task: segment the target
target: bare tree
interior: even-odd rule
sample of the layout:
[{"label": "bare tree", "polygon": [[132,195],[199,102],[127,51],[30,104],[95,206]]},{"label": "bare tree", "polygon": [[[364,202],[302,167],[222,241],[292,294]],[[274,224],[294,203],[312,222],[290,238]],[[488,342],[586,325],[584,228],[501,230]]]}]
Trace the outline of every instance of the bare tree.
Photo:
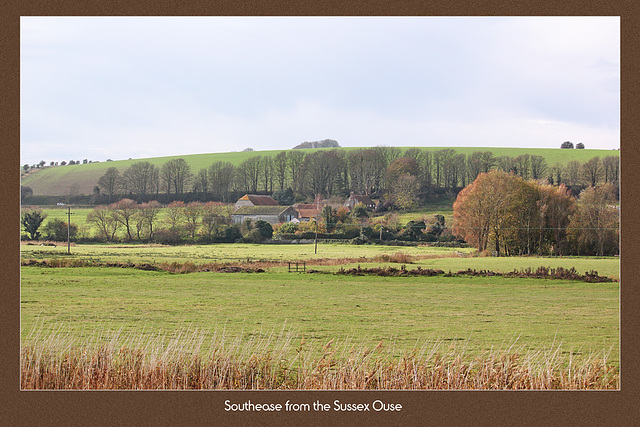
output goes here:
[{"label": "bare tree", "polygon": [[445,186],[448,189],[454,189],[460,184],[463,188],[466,184],[466,155],[461,153],[453,156],[452,158],[446,160],[444,164]]},{"label": "bare tree", "polygon": [[580,180],[580,167],[581,167],[579,162],[574,160],[575,161],[570,161],[567,165],[566,169],[567,183],[572,186],[578,185]]},{"label": "bare tree", "polygon": [[535,155],[530,155],[530,162],[531,178],[537,180],[542,179],[545,175],[547,171],[547,165],[546,161],[543,156]]},{"label": "bare tree", "polygon": [[208,172],[207,168],[200,169],[195,177],[193,187],[193,191],[197,193],[205,194],[209,193],[209,181]]},{"label": "bare tree", "polygon": [[617,184],[619,180],[619,157],[612,156],[608,156],[603,159],[604,178],[606,183],[610,183]]},{"label": "bare tree", "polygon": [[515,160],[513,157],[509,156],[501,156],[496,159],[496,165],[498,170],[505,172],[515,172],[516,168],[515,164]]},{"label": "bare tree", "polygon": [[173,193],[178,195],[183,194],[185,190],[191,181],[193,175],[191,171],[191,168],[184,158],[178,158],[166,162],[161,169],[161,175],[164,187],[168,195],[171,194],[173,188]]},{"label": "bare tree", "polygon": [[454,149],[442,149],[444,150],[439,150],[433,153],[434,177],[435,184],[437,188],[451,188],[452,184],[452,176],[455,172],[454,158],[456,155]]},{"label": "bare tree", "polygon": [[113,212],[114,218],[117,222],[124,226],[129,241],[133,240],[133,237],[131,233],[131,228],[133,224],[134,218],[138,207],[135,201],[130,199],[123,199],[110,205]]},{"label": "bare tree", "polygon": [[114,211],[111,207],[103,206],[97,206],[93,211],[88,214],[87,221],[94,224],[98,229],[100,234],[108,241],[112,241],[115,237],[115,235],[120,225],[115,216]]},{"label": "bare tree", "polygon": [[123,176],[127,191],[134,195],[143,196],[159,192],[159,176],[158,169],[153,164],[146,162],[138,162],[133,164],[124,172]]},{"label": "bare tree", "polygon": [[467,160],[467,167],[468,181],[472,182],[476,179],[479,174],[483,172],[482,161],[482,157],[481,159],[482,153],[480,152],[474,152],[470,154]]},{"label": "bare tree", "polygon": [[398,158],[402,156],[402,151],[399,147],[383,146],[378,146],[373,148],[373,150],[377,151],[383,160],[385,164],[385,168],[392,162]]},{"label": "bare tree", "polygon": [[237,186],[243,191],[247,193],[258,193],[258,186],[260,181],[262,157],[258,155],[247,159],[240,164],[237,169]]},{"label": "bare tree", "polygon": [[189,234],[191,238],[195,238],[198,227],[200,223],[200,219],[203,214],[203,204],[199,202],[191,202],[184,207],[184,212],[185,228]]},{"label": "bare tree", "polygon": [[572,217],[568,232],[571,239],[576,245],[580,252],[598,255],[615,254],[619,252],[618,244],[619,238],[619,212],[616,207],[612,205],[615,201],[613,185],[608,184],[594,187],[589,187],[582,191],[578,200],[576,212]]},{"label": "bare tree", "polygon": [[604,171],[600,161],[599,157],[596,156],[588,161],[582,165],[581,171],[581,175],[586,184],[591,187],[595,187],[602,179],[604,174]]},{"label": "bare tree", "polygon": [[287,151],[280,151],[273,159],[273,173],[277,186],[279,190],[283,190],[285,186],[287,173]]},{"label": "bare tree", "polygon": [[320,194],[328,196],[332,193],[334,184],[340,174],[342,159],[337,154],[337,150],[321,151],[308,154],[305,159],[305,168],[308,175],[310,190],[312,195]]},{"label": "bare tree", "polygon": [[114,167],[109,167],[103,176],[99,177],[98,184],[102,192],[108,196],[110,201],[113,201],[114,196],[121,191],[123,183],[118,169]]},{"label": "bare tree", "polygon": [[349,153],[348,158],[349,172],[351,183],[351,190],[357,193],[369,195],[382,188],[382,185],[386,171],[386,161],[382,155],[382,151],[370,149],[359,149]]},{"label": "bare tree", "polygon": [[522,154],[524,155],[517,156],[514,161],[515,173],[523,178],[523,179],[528,180],[530,177],[530,154]]},{"label": "bare tree", "polygon": [[289,151],[287,154],[287,164],[291,180],[291,186],[294,191],[299,193],[302,187],[302,166],[304,162],[305,153],[301,151]]},{"label": "bare tree", "polygon": [[556,185],[560,185],[564,183],[563,178],[563,172],[564,168],[558,163],[555,163],[553,167],[551,168],[550,173],[550,181],[551,183]]},{"label": "bare tree", "polygon": [[[155,201],[151,201],[147,203],[143,203],[138,206],[137,214],[141,220],[142,228],[146,233],[146,239],[149,240],[153,239],[154,233],[154,225],[161,211],[162,206],[159,202]],[[138,230],[138,238],[141,239],[140,232],[140,227]]]},{"label": "bare tree", "polygon": [[185,205],[183,201],[174,201],[167,206],[164,210],[165,213],[163,222],[164,221],[168,228],[169,232],[173,233],[179,236],[183,228],[184,211]]},{"label": "bare tree", "polygon": [[230,199],[231,188],[237,174],[236,167],[228,162],[219,161],[214,163],[209,167],[208,172],[209,186],[213,195],[216,199],[228,202]]},{"label": "bare tree", "polygon": [[262,171],[264,190],[265,193],[271,193],[273,190],[273,160],[270,156],[265,156],[262,160]]},{"label": "bare tree", "polygon": [[208,202],[201,206],[202,219],[201,219],[204,235],[211,240],[217,227],[221,225],[228,224],[231,222],[231,215],[233,211],[233,207],[231,206],[216,202]]}]

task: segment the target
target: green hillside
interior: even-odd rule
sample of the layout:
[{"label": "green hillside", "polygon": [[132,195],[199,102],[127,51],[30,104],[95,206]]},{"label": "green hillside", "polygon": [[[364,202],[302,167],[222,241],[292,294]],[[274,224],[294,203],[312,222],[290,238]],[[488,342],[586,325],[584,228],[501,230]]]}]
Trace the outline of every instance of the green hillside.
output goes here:
[{"label": "green hillside", "polygon": [[[32,188],[34,196],[60,196],[69,194],[72,189],[78,194],[91,194],[94,186],[109,167],[116,167],[122,173],[135,162],[147,161],[159,167],[169,160],[183,157],[191,167],[192,172],[197,173],[201,168],[205,168],[218,161],[225,161],[236,165],[255,155],[274,156],[282,150],[214,153],[124,160],[52,167],[47,167],[31,172],[21,179],[21,184]],[[619,156],[619,150],[556,149],[458,147],[451,147],[458,153],[462,153],[468,155],[476,151],[492,151],[496,157],[503,156],[510,156],[514,157],[524,154],[539,155],[545,158],[549,166],[559,163],[564,164],[576,160],[582,163],[594,157]],[[446,147],[432,147],[423,149],[427,151],[437,151]],[[348,151],[359,149],[353,147],[337,149]],[[312,152],[324,149],[305,149],[304,152]],[[403,150],[410,147],[401,147]]]}]

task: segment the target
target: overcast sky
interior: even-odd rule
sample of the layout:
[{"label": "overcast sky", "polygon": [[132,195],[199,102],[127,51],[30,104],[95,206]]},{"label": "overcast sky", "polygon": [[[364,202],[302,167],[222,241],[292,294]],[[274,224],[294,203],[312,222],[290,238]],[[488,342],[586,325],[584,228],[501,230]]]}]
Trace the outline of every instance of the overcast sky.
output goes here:
[{"label": "overcast sky", "polygon": [[398,146],[559,147],[563,141],[583,142],[587,148],[612,149],[620,147],[620,22],[618,17],[463,18],[359,18],[289,17],[285,18],[213,17],[158,18],[146,17],[22,17],[21,22],[21,162],[120,159],[235,151],[250,147],[256,150],[287,149],[307,140],[335,139],[344,147],[385,145]]}]

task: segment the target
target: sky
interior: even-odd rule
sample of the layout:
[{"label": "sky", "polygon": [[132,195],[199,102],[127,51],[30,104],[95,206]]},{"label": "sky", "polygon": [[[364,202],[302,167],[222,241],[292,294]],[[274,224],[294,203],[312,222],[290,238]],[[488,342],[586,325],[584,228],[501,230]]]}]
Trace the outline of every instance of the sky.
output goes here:
[{"label": "sky", "polygon": [[620,19],[616,17],[21,17],[21,163],[79,160],[99,161],[218,152],[289,149],[305,141],[335,139],[342,147],[399,146],[440,147],[528,147],[557,148],[566,140],[595,149],[616,149],[620,147]]}]

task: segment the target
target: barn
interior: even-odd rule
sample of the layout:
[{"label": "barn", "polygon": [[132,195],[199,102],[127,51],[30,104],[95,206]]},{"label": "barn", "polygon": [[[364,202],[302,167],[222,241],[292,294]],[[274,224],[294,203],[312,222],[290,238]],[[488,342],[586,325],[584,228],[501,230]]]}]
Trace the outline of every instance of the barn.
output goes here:
[{"label": "barn", "polygon": [[278,202],[270,196],[262,195],[245,194],[235,203],[234,208],[236,210],[241,207],[246,206],[278,206]]},{"label": "barn", "polygon": [[287,222],[298,217],[298,213],[292,206],[242,206],[236,209],[231,216],[233,223],[242,223],[248,219],[254,221],[262,220],[272,224]]}]

